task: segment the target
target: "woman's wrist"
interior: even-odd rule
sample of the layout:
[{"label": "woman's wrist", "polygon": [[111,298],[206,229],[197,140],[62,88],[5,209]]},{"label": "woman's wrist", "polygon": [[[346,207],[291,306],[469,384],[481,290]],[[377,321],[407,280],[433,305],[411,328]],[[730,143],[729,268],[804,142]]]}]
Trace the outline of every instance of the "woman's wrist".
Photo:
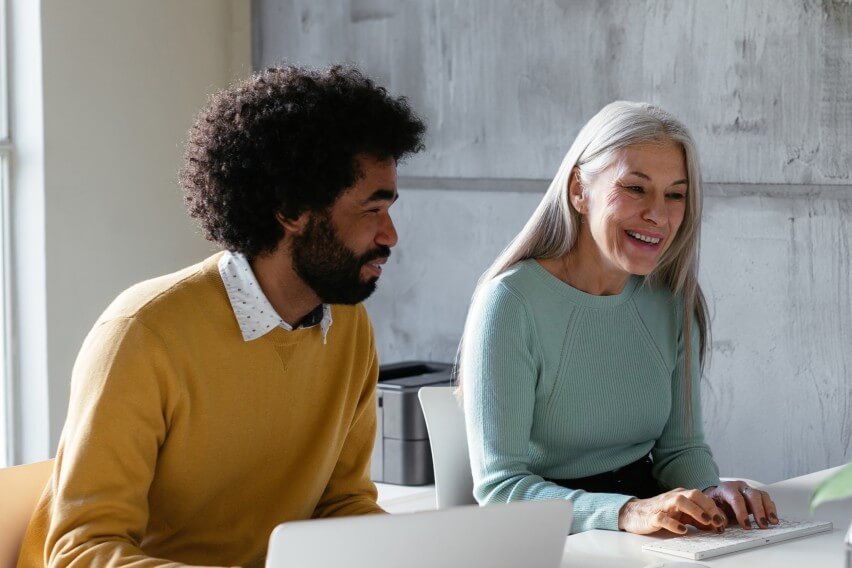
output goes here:
[{"label": "woman's wrist", "polygon": [[618,516],[618,530],[624,530],[626,518],[630,515],[638,500],[637,498],[632,498],[623,505],[619,511]]}]

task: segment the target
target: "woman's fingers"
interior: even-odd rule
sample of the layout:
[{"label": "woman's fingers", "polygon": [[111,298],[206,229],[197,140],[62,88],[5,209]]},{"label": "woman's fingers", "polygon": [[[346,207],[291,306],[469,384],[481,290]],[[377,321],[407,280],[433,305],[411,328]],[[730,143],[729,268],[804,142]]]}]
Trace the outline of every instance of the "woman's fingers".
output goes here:
[{"label": "woman's fingers", "polygon": [[776,507],[773,500],[772,500],[767,492],[758,490],[761,495],[765,512],[766,512],[768,520],[772,524],[779,524]]},{"label": "woman's fingers", "polygon": [[713,524],[713,509],[717,508],[713,502],[699,491],[692,490],[688,491],[684,490],[678,492],[673,495],[671,509],[672,511],[685,514],[695,520],[697,524],[704,526]]},{"label": "woman's fingers", "polygon": [[768,528],[770,524],[777,525],[779,521],[775,504],[766,492],[749,486],[744,481],[724,481],[717,486],[706,489],[708,495],[727,513],[729,519],[736,518],[737,523],[743,528],[750,529],[749,513],[753,516],[758,526],[764,529]]},{"label": "woman's fingers", "polygon": [[759,527],[764,529],[768,528],[768,523],[767,514],[764,508],[762,496],[762,492],[756,489],[747,486],[741,490],[741,492],[746,502],[748,509],[751,513]]},{"label": "woman's fingers", "polygon": [[714,499],[713,499],[701,491],[696,490],[692,490],[691,498],[701,505],[701,507],[711,516],[710,524],[717,528],[724,528],[727,524],[727,518],[724,511],[718,506]]},{"label": "woman's fingers", "polygon": [[744,497],[739,488],[730,488],[730,490],[725,492],[723,496],[730,507],[739,525],[745,529],[751,529],[751,524],[749,520],[749,514],[747,505]]},{"label": "woman's fingers", "polygon": [[751,528],[748,514],[753,513],[758,520],[759,526],[766,527],[775,513],[774,503],[762,492],[740,482],[723,484],[706,489],[707,493],[696,490],[675,489],[652,498],[644,499],[634,499],[627,502],[619,512],[619,529],[640,534],[647,534],[660,530],[666,530],[675,534],[687,534],[687,523],[703,530],[723,531],[729,519],[736,518],[738,524],[744,528]]},{"label": "woman's fingers", "polygon": [[676,519],[661,511],[655,515],[654,524],[658,529],[664,529],[676,534],[687,534],[687,527],[682,523]]}]

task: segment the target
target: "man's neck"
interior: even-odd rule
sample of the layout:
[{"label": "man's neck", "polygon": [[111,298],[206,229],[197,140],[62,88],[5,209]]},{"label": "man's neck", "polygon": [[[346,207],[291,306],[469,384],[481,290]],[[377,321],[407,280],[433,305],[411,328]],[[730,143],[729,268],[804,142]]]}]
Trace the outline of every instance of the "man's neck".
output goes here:
[{"label": "man's neck", "polygon": [[316,294],[298,275],[293,268],[291,257],[283,247],[279,246],[276,250],[271,253],[257,257],[250,262],[254,274],[263,292],[277,313],[285,322],[294,327],[322,302]]}]

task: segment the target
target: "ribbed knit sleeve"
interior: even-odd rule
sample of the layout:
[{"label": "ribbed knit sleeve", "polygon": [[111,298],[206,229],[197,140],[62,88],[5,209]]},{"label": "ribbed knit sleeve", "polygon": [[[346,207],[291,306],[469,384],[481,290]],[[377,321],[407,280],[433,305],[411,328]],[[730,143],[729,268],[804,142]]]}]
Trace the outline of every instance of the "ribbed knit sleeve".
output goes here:
[{"label": "ribbed knit sleeve", "polygon": [[617,494],[593,493],[569,489],[547,481],[530,470],[531,433],[541,362],[540,342],[529,310],[523,298],[498,279],[481,289],[469,315],[462,355],[462,384],[475,497],[480,504],[530,500],[567,499],[574,504],[573,533],[596,528],[617,530],[618,512],[631,497]]},{"label": "ribbed knit sleeve", "polygon": [[[671,413],[662,433],[655,443],[652,453],[654,464],[653,475],[666,490],[678,487],[700,489],[719,484],[718,468],[714,461],[709,447],[704,440],[700,394],[700,382],[701,370],[699,354],[699,330],[695,320],[691,334],[692,346],[690,367],[691,371],[689,378],[684,371],[686,367],[683,332],[678,336],[677,362],[672,375],[672,398]],[[691,400],[687,411],[687,384],[690,384],[689,400]]]}]

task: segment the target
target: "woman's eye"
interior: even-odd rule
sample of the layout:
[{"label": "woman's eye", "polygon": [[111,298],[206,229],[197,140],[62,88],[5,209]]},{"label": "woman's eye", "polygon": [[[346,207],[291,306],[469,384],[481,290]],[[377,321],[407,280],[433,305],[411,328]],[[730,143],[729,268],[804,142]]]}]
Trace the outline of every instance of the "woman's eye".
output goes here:
[{"label": "woman's eye", "polygon": [[640,186],[627,186],[626,189],[630,192],[639,194],[644,193],[644,188]]},{"label": "woman's eye", "polygon": [[682,200],[685,198],[685,194],[681,193],[670,193],[672,194],[668,194],[668,197],[675,200]]}]

